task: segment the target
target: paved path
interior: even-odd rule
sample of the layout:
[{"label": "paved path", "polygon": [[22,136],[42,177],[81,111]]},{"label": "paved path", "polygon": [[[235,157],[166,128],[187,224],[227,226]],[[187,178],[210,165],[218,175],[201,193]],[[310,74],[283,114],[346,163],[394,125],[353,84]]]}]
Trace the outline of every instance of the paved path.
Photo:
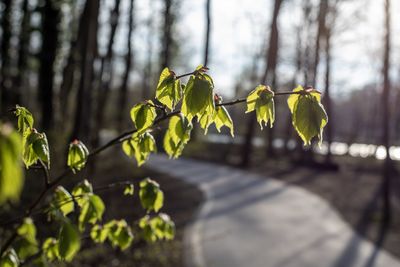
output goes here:
[{"label": "paved path", "polygon": [[400,267],[400,263],[394,257],[383,251],[377,249],[369,242],[359,237],[324,200],[317,196],[296,186],[289,186],[276,180],[264,178],[258,175],[229,167],[185,159],[169,160],[164,156],[156,155],[149,161],[148,166],[154,169],[171,175],[197,185],[205,194],[205,201],[198,214],[196,221],[185,231],[185,243],[187,247],[185,258],[188,267],[357,267],[370,267],[374,266],[385,267]]}]

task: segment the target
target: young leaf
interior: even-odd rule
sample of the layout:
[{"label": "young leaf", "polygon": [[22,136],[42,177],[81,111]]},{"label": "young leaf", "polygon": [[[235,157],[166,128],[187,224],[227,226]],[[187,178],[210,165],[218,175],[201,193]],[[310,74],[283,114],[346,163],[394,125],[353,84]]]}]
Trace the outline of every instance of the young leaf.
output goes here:
[{"label": "young leaf", "polygon": [[181,84],[179,79],[176,79],[175,73],[166,68],[161,73],[156,92],[156,97],[160,102],[166,106],[172,111],[177,103],[178,103],[182,96]]},{"label": "young leaf", "polygon": [[66,216],[69,214],[74,211],[74,204],[72,195],[63,187],[62,186],[58,186],[55,191],[53,199],[52,206],[58,210],[60,210],[63,215]]},{"label": "young leaf", "polygon": [[16,105],[16,108],[14,113],[17,117],[18,123],[18,130],[20,133],[24,133],[27,129],[32,128],[33,128],[34,123],[34,119],[30,111],[24,107],[22,107],[18,105]]},{"label": "young leaf", "polygon": [[152,106],[152,102],[148,100],[149,104],[145,103],[135,105],[131,110],[130,115],[131,113],[131,118],[136,128],[138,133],[140,134],[147,130],[150,126],[151,127],[156,117],[156,111],[154,107]]},{"label": "young leaf", "polygon": [[58,240],[58,250],[60,258],[69,262],[71,261],[79,250],[81,245],[79,232],[74,225],[67,221],[63,223],[63,224],[60,231]]},{"label": "young leaf", "polygon": [[58,241],[54,238],[48,238],[43,242],[42,249],[44,254],[47,260],[52,261],[53,261],[60,258]]},{"label": "young leaf", "polygon": [[182,107],[181,109],[183,114],[187,117],[190,122],[196,115],[199,121],[201,117],[205,114],[212,115],[214,110],[215,105],[213,98],[213,90],[214,86],[211,77],[206,74],[200,73],[195,74],[197,75],[192,75],[189,80],[186,86],[183,98]]},{"label": "young leaf", "polygon": [[151,153],[156,151],[156,143],[154,138],[149,132],[145,132],[141,134],[137,133],[134,133],[131,138],[123,142],[122,146],[123,150],[128,157],[135,157],[135,158],[139,167],[146,162],[148,158]]},{"label": "young leaf", "polygon": [[46,135],[43,133],[39,133],[34,129],[28,130],[24,133],[23,138],[23,159],[26,166],[28,168],[39,160],[44,161],[42,162],[47,163],[48,167],[50,166],[50,157],[48,143]]},{"label": "young leaf", "polygon": [[117,246],[121,248],[121,250],[124,250],[128,248],[131,244],[133,240],[133,234],[131,229],[128,225],[125,220],[118,220],[120,221],[113,220],[105,225],[104,228],[106,228],[110,229],[108,233],[108,238],[114,247]]},{"label": "young leaf", "polygon": [[69,148],[67,163],[67,165],[71,168],[74,173],[77,171],[81,170],[85,166],[89,153],[88,149],[86,147],[82,142],[78,140],[74,140],[74,141],[70,143]]},{"label": "young leaf", "polygon": [[16,250],[10,249],[3,254],[5,255],[0,255],[1,256],[0,261],[0,266],[3,267],[18,267],[20,264],[20,260],[17,255],[15,251]]},{"label": "young leaf", "polygon": [[9,125],[0,123],[0,205],[3,204],[6,200],[16,201],[18,200],[23,186],[24,181],[24,177],[22,168],[21,163],[21,158],[22,148],[21,139],[18,133]]},{"label": "young leaf", "polygon": [[88,201],[88,197],[93,194],[93,189],[91,184],[86,179],[76,185],[71,192],[73,197],[74,197],[75,201],[82,210],[83,205]]},{"label": "young leaf", "polygon": [[220,132],[220,129],[224,126],[228,127],[230,129],[230,133],[233,138],[234,136],[234,131],[233,122],[228,112],[225,107],[221,106],[217,107],[216,106],[216,111],[214,117],[214,121],[217,131]]},{"label": "young leaf", "polygon": [[130,184],[126,186],[124,190],[124,195],[133,195],[134,193],[134,185],[132,184]]},{"label": "young leaf", "polygon": [[85,228],[85,224],[88,223],[94,224],[98,221],[102,219],[103,214],[105,210],[105,206],[102,200],[99,196],[95,195],[90,195],[82,206],[81,212],[78,221],[79,219],[79,230],[83,231]]},{"label": "young leaf", "polygon": [[166,152],[171,158],[176,158],[180,156],[182,152],[184,147],[190,139],[190,133],[193,127],[190,121],[181,114],[171,117],[168,129],[164,137],[164,141],[163,145]]},{"label": "young leaf", "polygon": [[157,213],[161,208],[163,206],[164,196],[162,191],[161,191],[158,183],[154,181],[149,178],[147,178],[140,182],[140,186],[139,195],[142,207],[148,211],[152,211],[153,210]]},{"label": "young leaf", "polygon": [[19,236],[14,243],[13,246],[19,258],[23,260],[33,255],[38,252],[39,248],[38,247],[38,243],[36,239],[36,228],[31,218],[25,218],[22,225],[17,229],[18,236]]},{"label": "young leaf", "polygon": [[142,231],[142,236],[146,241],[151,243],[161,239],[169,240],[173,239],[175,234],[175,225],[174,223],[167,214],[160,213],[159,215],[152,218],[147,215],[142,218],[139,222],[139,226]]},{"label": "young leaf", "polygon": [[293,90],[295,92],[302,92],[298,94],[292,94],[288,99],[288,106],[291,111],[292,115],[292,123],[298,134],[302,139],[305,145],[310,145],[312,140],[316,135],[319,140],[320,144],[322,141],[322,137],[323,129],[328,121],[328,117],[320,101],[320,94],[313,89],[307,89],[305,90],[300,86]]},{"label": "young leaf", "polygon": [[256,114],[257,120],[262,130],[263,128],[263,124],[266,126],[269,121],[271,129],[272,128],[275,118],[274,95],[273,91],[267,86],[263,85],[258,85],[248,96],[246,100],[247,104],[247,109],[246,114],[255,110]]},{"label": "young leaf", "polygon": [[100,225],[94,225],[91,230],[90,235],[92,239],[95,243],[104,243],[109,233],[110,229],[110,227],[104,227]]}]

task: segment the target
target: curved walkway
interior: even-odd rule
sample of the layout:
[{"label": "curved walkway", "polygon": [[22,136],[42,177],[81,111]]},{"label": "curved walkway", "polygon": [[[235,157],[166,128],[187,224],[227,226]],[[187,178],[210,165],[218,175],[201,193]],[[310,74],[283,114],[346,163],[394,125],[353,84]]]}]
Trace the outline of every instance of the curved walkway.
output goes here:
[{"label": "curved walkway", "polygon": [[230,167],[186,159],[170,160],[165,156],[154,155],[148,163],[149,167],[197,185],[204,192],[205,200],[194,222],[185,232],[185,240],[186,250],[185,259],[187,267],[374,267],[400,267],[400,262],[386,252],[377,249],[369,242],[355,234],[329,204],[319,197],[296,186],[290,186],[278,181]]}]

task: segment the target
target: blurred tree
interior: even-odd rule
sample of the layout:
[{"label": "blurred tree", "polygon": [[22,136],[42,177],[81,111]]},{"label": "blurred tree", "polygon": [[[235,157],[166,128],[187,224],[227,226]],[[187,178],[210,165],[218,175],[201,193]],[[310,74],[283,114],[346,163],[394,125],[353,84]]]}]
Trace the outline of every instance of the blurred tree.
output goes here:
[{"label": "blurred tree", "polygon": [[123,75],[122,81],[119,92],[118,99],[118,106],[119,108],[117,116],[117,121],[119,131],[123,130],[125,110],[126,110],[128,94],[128,85],[130,74],[134,66],[134,43],[132,39],[132,36],[135,29],[135,0],[130,0],[129,17],[129,21],[127,41],[127,52],[125,56],[125,71]]},{"label": "blurred tree", "polygon": [[11,89],[12,91],[12,81],[10,75],[10,57],[9,52],[11,36],[11,14],[12,0],[3,0],[3,9],[1,19],[2,38],[1,41],[1,72],[0,70],[1,76],[0,84],[1,90],[1,108],[3,113],[7,112],[7,110],[10,106],[12,102]]},{"label": "blurred tree", "polygon": [[42,46],[39,58],[40,62],[38,90],[39,102],[41,106],[42,115],[41,128],[44,130],[48,130],[52,125],[54,119],[53,104],[53,81],[55,73],[54,68],[54,64],[57,49],[59,32],[58,27],[60,20],[60,12],[58,4],[52,0],[45,0],[43,9],[42,10]]},{"label": "blurred tree", "polygon": [[[274,91],[276,88],[276,69],[278,57],[279,40],[278,29],[278,20],[279,14],[283,0],[275,0],[274,5],[271,24],[270,29],[270,34],[269,43],[266,56],[266,65],[265,70],[260,82],[261,84],[265,84],[268,81],[272,82],[270,84]],[[255,116],[251,116],[248,122],[247,133],[246,131],[244,146],[242,152],[242,156],[241,167],[247,167],[250,162],[250,157],[252,153],[252,141],[254,134],[254,129],[256,120]],[[267,132],[267,155],[271,156],[275,154],[273,146],[273,135],[272,128],[269,128]]]},{"label": "blurred tree", "polygon": [[93,81],[93,65],[97,52],[98,17],[99,13],[99,0],[90,0],[85,3],[85,6],[81,16],[79,28],[79,38],[81,38],[78,43],[79,44],[80,58],[80,78],[78,91],[76,99],[76,108],[74,125],[71,136],[71,140],[79,138],[81,141],[87,142],[90,136],[92,126],[90,122],[92,111],[92,90],[91,86]]},{"label": "blurred tree", "polygon": [[163,17],[164,20],[163,25],[163,31],[161,57],[161,70],[165,68],[166,67],[170,67],[171,59],[171,49],[173,40],[172,33],[173,35],[174,17],[172,9],[173,1],[174,0],[163,0],[164,4]]},{"label": "blurred tree", "polygon": [[[153,42],[154,20],[153,16],[149,15],[146,22],[147,32],[146,41],[147,45],[146,62],[143,70],[142,89],[142,99],[148,99],[149,96],[151,91],[151,88],[154,76],[153,75]],[[150,14],[152,14],[154,10],[153,1],[149,1],[149,6]]]},{"label": "blurred tree", "polygon": [[72,18],[70,22],[69,28],[71,32],[69,43],[69,53],[67,57],[65,65],[62,72],[62,81],[60,87],[60,91],[59,96],[61,123],[69,116],[69,111],[70,101],[71,93],[74,87],[76,81],[79,75],[76,75],[80,52],[79,48],[81,44],[83,37],[83,27],[80,27],[81,21],[79,18],[79,12],[76,11],[77,7],[76,3],[72,2],[71,5],[71,16]]},{"label": "blurred tree", "polygon": [[383,217],[384,223],[389,224],[391,220],[392,216],[391,211],[391,189],[390,191],[391,184],[392,164],[389,152],[390,145],[389,126],[391,116],[389,109],[390,87],[391,87],[389,74],[390,70],[391,32],[391,23],[390,4],[390,0],[385,0],[384,5],[385,14],[384,21],[384,45],[383,66],[382,70],[383,78],[382,105],[383,110],[382,117],[382,139],[381,141],[385,148],[386,152],[386,159],[384,160],[383,171]]},{"label": "blurred tree", "polygon": [[209,53],[210,45],[210,41],[211,23],[211,0],[206,0],[205,6],[206,22],[206,31],[205,38],[204,57],[204,61],[203,65],[206,66],[208,66]]},{"label": "blurred tree", "polygon": [[21,6],[22,14],[22,18],[20,28],[19,44],[18,53],[18,72],[16,80],[16,90],[18,93],[17,101],[15,103],[23,104],[22,92],[23,90],[25,95],[30,88],[25,88],[26,75],[28,67],[29,47],[30,43],[31,29],[30,21],[31,17],[31,12],[29,8],[29,0],[23,0]]},{"label": "blurred tree", "polygon": [[112,85],[113,75],[113,57],[114,55],[113,50],[115,35],[117,28],[119,20],[120,12],[120,0],[115,0],[114,6],[110,14],[110,34],[108,40],[106,55],[102,57],[100,71],[98,77],[99,85],[97,98],[96,105],[96,111],[94,123],[94,130],[93,147],[97,147],[99,144],[99,136],[100,130],[104,123],[104,115],[106,110],[109,97],[109,93]]}]

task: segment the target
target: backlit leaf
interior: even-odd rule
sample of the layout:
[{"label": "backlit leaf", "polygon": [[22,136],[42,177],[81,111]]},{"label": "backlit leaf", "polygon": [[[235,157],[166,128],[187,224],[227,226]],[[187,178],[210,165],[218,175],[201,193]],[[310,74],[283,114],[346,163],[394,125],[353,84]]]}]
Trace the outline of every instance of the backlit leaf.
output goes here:
[{"label": "backlit leaf", "polygon": [[152,105],[152,101],[147,101],[150,103],[143,103],[135,105],[131,110],[130,115],[131,113],[131,118],[136,128],[138,133],[140,134],[147,130],[150,126],[151,127],[156,117],[156,111],[154,107]]},{"label": "backlit leaf", "polygon": [[161,191],[158,183],[154,181],[149,178],[147,178],[140,182],[140,186],[139,195],[142,207],[148,211],[153,211],[158,212],[158,210],[160,210],[163,205],[164,197],[163,192]]},{"label": "backlit leaf", "polygon": [[177,79],[175,73],[166,68],[161,73],[156,92],[156,97],[161,103],[165,105],[172,111],[175,107],[175,106],[180,100],[182,96],[182,91],[180,81],[181,80]]},{"label": "backlit leaf", "polygon": [[58,250],[60,258],[69,262],[73,259],[77,252],[79,251],[81,243],[80,239],[80,235],[78,230],[74,225],[69,222],[64,222],[62,226],[59,234],[58,243]]},{"label": "backlit leaf", "polygon": [[259,124],[262,130],[264,125],[266,126],[269,121],[271,129],[275,119],[275,113],[274,98],[273,100],[274,95],[273,91],[267,86],[263,85],[258,85],[248,96],[246,100],[247,104],[247,109],[246,114],[255,110],[256,112],[256,117]]},{"label": "backlit leaf", "polygon": [[0,123],[0,205],[7,201],[7,200],[16,201],[18,200],[23,186],[24,181],[24,177],[21,162],[22,147],[20,135],[9,125]]}]

